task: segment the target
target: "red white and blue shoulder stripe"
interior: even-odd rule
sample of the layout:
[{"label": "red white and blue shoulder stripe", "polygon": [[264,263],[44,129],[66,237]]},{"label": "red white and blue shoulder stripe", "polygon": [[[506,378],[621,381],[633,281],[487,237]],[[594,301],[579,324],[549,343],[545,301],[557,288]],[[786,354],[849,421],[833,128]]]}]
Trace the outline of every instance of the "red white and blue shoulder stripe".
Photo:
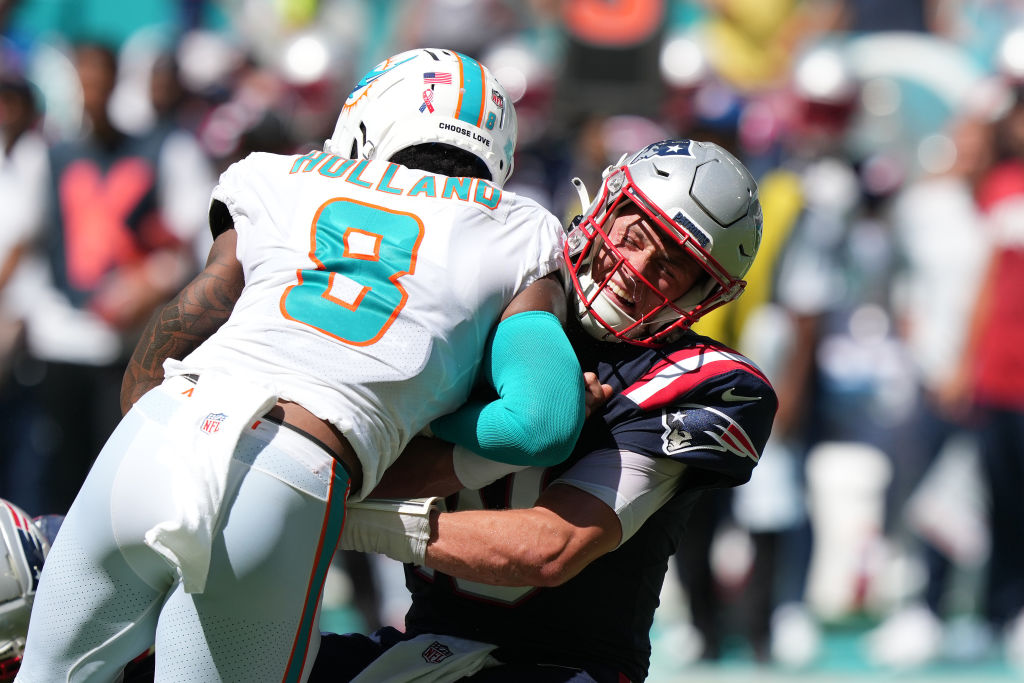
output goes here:
[{"label": "red white and blue shoulder stripe", "polygon": [[674,351],[656,363],[638,381],[623,390],[622,394],[644,410],[670,404],[689,394],[705,382],[732,373],[749,373],[770,387],[769,383],[763,372],[749,359],[723,345],[711,343],[702,343]]}]

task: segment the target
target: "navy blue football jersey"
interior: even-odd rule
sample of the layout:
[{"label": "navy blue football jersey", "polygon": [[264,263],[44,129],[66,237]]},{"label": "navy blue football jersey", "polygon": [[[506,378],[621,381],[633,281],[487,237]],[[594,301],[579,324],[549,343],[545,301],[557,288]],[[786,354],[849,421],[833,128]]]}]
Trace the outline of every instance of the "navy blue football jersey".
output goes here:
[{"label": "navy blue football jersey", "polygon": [[530,507],[543,488],[586,454],[612,449],[630,451],[654,458],[669,458],[687,464],[676,494],[618,549],[598,559],[567,583],[554,588],[496,587],[455,578],[421,567],[406,565],[406,578],[414,600],[406,619],[407,633],[440,633],[496,643],[498,659],[584,667],[588,664],[614,668],[635,682],[646,678],[651,650],[649,634],[669,560],[679,544],[689,510],[703,489],[738,485],[747,481],[767,440],[777,405],[776,395],[762,372],[747,358],[709,338],[690,333],[680,341],[661,349],[597,342],[579,335],[572,340],[583,369],[594,371],[616,391],[604,408],[588,420],[570,460],[549,469],[533,468],[508,476],[478,491],[463,491],[448,499],[448,509],[500,509]]}]

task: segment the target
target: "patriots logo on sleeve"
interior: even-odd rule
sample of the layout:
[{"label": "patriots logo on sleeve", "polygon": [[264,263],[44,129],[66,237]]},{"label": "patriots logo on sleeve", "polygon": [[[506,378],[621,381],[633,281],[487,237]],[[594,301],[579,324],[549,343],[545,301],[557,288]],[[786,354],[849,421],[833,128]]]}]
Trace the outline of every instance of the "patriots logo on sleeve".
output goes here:
[{"label": "patriots logo on sleeve", "polygon": [[740,457],[748,458],[756,463],[759,458],[757,449],[743,428],[726,414],[713,408],[696,404],[685,404],[678,407],[664,410],[662,416],[664,431],[662,435],[662,449],[667,456],[676,456],[687,451],[706,450],[713,450],[731,453]]},{"label": "patriots logo on sleeve", "polygon": [[770,432],[777,402],[774,392],[765,376],[749,359],[724,345],[695,335],[690,344],[666,354],[653,353],[638,358],[637,363],[615,367],[626,381],[623,389],[613,397],[613,417],[622,419],[614,437],[618,445],[657,457],[668,457],[722,477],[729,484],[746,481],[757,462]]}]

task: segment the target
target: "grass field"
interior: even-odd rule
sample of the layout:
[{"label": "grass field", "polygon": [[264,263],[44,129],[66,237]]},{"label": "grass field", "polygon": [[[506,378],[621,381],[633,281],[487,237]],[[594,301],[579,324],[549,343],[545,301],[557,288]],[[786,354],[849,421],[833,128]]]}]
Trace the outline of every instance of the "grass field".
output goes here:
[{"label": "grass field", "polygon": [[729,683],[733,682],[780,683],[888,683],[1006,683],[1010,681],[1024,681],[1024,672],[1014,669],[994,647],[970,661],[940,661],[914,670],[893,670],[872,665],[865,654],[864,636],[875,623],[865,620],[826,628],[823,634],[821,654],[814,664],[803,670],[790,670],[774,665],[760,665],[756,663],[746,643],[740,639],[727,640],[721,660],[711,663],[682,663],[672,654],[677,651],[668,638],[661,638],[656,628],[652,635],[654,651],[649,683]]}]

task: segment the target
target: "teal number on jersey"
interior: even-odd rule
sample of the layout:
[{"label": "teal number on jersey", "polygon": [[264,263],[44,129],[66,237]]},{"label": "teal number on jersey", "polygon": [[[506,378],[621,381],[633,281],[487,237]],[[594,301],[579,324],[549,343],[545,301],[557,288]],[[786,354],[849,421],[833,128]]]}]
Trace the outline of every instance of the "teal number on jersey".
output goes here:
[{"label": "teal number on jersey", "polygon": [[417,255],[424,231],[422,221],[414,215],[339,197],[326,203],[318,211],[313,223],[310,256],[316,268],[299,271],[297,284],[288,287],[281,299],[281,310],[285,316],[353,345],[369,345],[380,339],[405,305],[408,296],[399,279],[414,272]]}]

